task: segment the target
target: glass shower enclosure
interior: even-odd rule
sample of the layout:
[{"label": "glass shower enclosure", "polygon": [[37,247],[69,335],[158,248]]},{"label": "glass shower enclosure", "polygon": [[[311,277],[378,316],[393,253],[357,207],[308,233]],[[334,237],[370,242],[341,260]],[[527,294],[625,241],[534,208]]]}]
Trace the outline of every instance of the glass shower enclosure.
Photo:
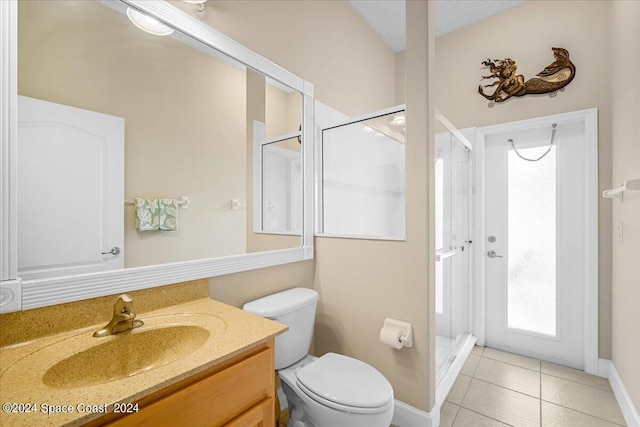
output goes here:
[{"label": "glass shower enclosure", "polygon": [[446,119],[436,117],[437,131],[435,141],[435,242],[436,246],[435,269],[436,295],[435,303],[436,315],[436,386],[440,383],[465,342],[470,335],[471,328],[470,317],[470,263],[471,223],[470,219],[471,205],[471,147],[467,141],[461,140],[459,131],[454,132]]}]

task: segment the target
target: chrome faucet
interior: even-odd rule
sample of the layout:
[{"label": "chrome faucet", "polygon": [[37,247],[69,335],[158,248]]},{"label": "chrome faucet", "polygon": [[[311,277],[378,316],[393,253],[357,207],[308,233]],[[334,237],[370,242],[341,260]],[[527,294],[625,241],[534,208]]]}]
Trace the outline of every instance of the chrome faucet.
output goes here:
[{"label": "chrome faucet", "polygon": [[135,314],[132,310],[133,298],[127,294],[121,294],[118,298],[114,306],[114,312],[113,317],[109,323],[104,327],[94,332],[93,337],[102,337],[133,329],[141,326],[144,324],[142,320],[135,320]]}]

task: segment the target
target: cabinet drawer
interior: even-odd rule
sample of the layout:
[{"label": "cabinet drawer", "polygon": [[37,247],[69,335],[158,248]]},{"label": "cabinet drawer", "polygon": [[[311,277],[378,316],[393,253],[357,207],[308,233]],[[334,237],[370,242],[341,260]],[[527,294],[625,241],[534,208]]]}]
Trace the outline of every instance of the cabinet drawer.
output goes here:
[{"label": "cabinet drawer", "polygon": [[270,415],[273,403],[273,399],[267,399],[249,410],[224,426],[225,427],[270,427],[274,422],[273,416]]},{"label": "cabinet drawer", "polygon": [[255,406],[272,397],[274,388],[274,375],[272,361],[272,349],[269,348],[163,398],[152,403],[138,412],[115,420],[110,426],[147,426],[170,425],[187,425],[191,427],[204,426],[222,426]]}]

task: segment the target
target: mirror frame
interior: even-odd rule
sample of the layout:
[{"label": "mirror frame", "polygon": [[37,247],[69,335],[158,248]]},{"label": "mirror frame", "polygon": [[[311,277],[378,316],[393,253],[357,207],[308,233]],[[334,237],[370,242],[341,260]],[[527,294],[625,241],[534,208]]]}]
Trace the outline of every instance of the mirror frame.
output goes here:
[{"label": "mirror frame", "polygon": [[165,1],[115,0],[136,8],[262,73],[291,87],[303,95],[303,120],[302,175],[303,225],[300,247],[138,267],[102,272],[24,281],[17,275],[17,174],[15,168],[17,153],[17,27],[18,1],[0,1],[0,91],[3,95],[0,104],[0,125],[1,129],[0,150],[0,277],[0,313],[23,310],[193,280],[212,277],[306,260],[313,259],[313,217],[314,85],[298,77]]}]

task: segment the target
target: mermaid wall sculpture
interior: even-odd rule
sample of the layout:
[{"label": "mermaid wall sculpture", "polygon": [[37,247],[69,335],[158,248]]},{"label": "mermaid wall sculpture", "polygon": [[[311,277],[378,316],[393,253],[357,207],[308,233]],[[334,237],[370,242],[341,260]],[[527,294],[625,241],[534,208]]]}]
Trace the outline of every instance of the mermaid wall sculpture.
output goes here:
[{"label": "mermaid wall sculpture", "polygon": [[488,105],[492,108],[494,102],[499,103],[505,101],[513,96],[519,97],[530,94],[549,94],[552,98],[575,78],[576,68],[569,58],[569,53],[566,49],[553,47],[555,61],[550,64],[535,77],[525,81],[523,75],[516,73],[517,66],[515,61],[509,58],[502,60],[486,60],[481,63],[490,69],[491,75],[483,76],[482,79],[499,79],[483,87],[497,86],[493,94],[489,95],[485,94],[482,85],[478,88],[479,94],[492,102]]}]

